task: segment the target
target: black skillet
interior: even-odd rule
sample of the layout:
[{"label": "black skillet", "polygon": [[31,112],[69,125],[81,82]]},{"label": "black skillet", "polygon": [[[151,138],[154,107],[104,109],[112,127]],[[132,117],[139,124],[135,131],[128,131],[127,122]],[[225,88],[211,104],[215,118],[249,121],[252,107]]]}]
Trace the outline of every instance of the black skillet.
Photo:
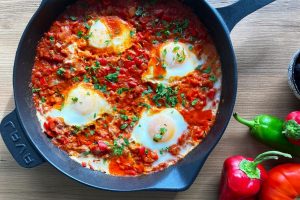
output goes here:
[{"label": "black skillet", "polygon": [[115,177],[81,167],[79,164],[69,158],[65,152],[60,150],[55,146],[51,142],[42,131],[36,116],[36,112],[32,100],[32,93],[29,87],[31,76],[31,71],[34,63],[35,51],[37,44],[44,32],[48,30],[51,24],[56,18],[73,0],[43,0],[40,6],[30,21],[23,34],[16,53],[13,75],[14,98],[16,106],[15,110],[5,117],[1,123],[0,129],[2,137],[7,147],[14,158],[22,167],[31,168],[41,164],[46,161],[50,163],[64,174],[80,182],[93,187],[101,189],[117,191],[157,190],[180,191],[187,189],[194,181],[208,156],[220,139],[226,128],[231,116],[235,101],[237,89],[237,68],[235,56],[229,34],[237,22],[250,13],[274,1],[275,0],[240,0],[234,4],[227,7],[216,9],[210,6],[206,1],[200,0],[186,0],[184,2],[192,7],[195,13],[208,29],[215,43],[221,58],[223,79],[222,80],[222,90],[221,101],[218,112],[216,122],[204,142],[191,152],[180,162],[174,166],[160,172],[145,176],[135,177]]}]

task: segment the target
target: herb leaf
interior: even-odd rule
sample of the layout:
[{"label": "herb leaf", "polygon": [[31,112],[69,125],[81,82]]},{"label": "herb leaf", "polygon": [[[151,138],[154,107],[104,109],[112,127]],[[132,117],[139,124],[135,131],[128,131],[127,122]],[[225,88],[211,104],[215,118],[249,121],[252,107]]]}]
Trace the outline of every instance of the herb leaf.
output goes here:
[{"label": "herb leaf", "polygon": [[57,75],[58,75],[62,76],[65,72],[65,69],[63,68],[59,68],[57,71]]},{"label": "herb leaf", "polygon": [[177,93],[178,93],[177,89],[172,89],[171,87],[167,87],[160,83],[157,87],[156,90],[156,95],[152,98],[155,103],[158,107],[162,106],[161,103],[162,102],[164,102],[167,107],[172,106],[170,107],[174,107],[176,106],[178,102]]},{"label": "herb leaf", "polygon": [[94,89],[99,90],[104,93],[107,92],[107,88],[106,85],[101,85],[97,83],[95,84],[94,85]]},{"label": "herb leaf", "polygon": [[137,16],[142,16],[142,15],[144,11],[142,7],[140,6],[139,6],[136,11],[135,14]]},{"label": "herb leaf", "polygon": [[118,72],[117,70],[117,72],[109,74],[106,76],[105,75],[105,79],[111,82],[115,82],[114,83],[118,81],[119,70]]}]

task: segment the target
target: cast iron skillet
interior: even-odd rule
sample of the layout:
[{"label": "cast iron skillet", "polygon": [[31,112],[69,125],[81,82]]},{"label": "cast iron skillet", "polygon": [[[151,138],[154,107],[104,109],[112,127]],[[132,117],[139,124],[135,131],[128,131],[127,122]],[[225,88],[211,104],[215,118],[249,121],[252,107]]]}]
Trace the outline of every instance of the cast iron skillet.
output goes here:
[{"label": "cast iron skillet", "polygon": [[31,168],[41,164],[46,161],[50,163],[64,174],[82,183],[96,188],[114,191],[160,190],[177,191],[186,190],[194,181],[208,156],[220,139],[230,119],[235,101],[237,89],[237,71],[236,60],[229,34],[237,22],[250,13],[274,1],[275,0],[241,0],[230,6],[218,9],[214,9],[205,0],[186,0],[185,3],[191,6],[200,19],[207,27],[215,43],[221,58],[223,75],[221,100],[215,124],[206,138],[201,144],[190,153],[179,163],[160,172],[145,176],[135,177],[115,177],[81,167],[79,164],[69,158],[65,152],[60,150],[55,146],[51,142],[42,131],[36,116],[35,110],[32,99],[32,93],[29,87],[31,76],[31,71],[34,63],[35,51],[37,44],[44,32],[48,30],[51,24],[56,18],[73,0],[43,0],[40,6],[30,21],[21,38],[16,54],[13,75],[14,99],[15,99],[16,109],[6,116],[1,123],[0,129],[2,137],[7,147],[14,158],[22,167]]}]

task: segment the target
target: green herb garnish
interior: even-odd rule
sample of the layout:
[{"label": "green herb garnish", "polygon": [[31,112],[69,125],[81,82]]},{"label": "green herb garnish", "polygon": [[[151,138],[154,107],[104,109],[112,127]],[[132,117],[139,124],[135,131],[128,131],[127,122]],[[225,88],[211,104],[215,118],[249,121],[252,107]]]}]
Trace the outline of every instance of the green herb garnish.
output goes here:
[{"label": "green herb garnish", "polygon": [[149,86],[148,85],[148,89],[143,91],[142,96],[144,96],[153,92],[152,88]]},{"label": "green herb garnish", "polygon": [[211,73],[211,67],[209,65],[205,70],[202,70],[204,71],[202,72],[207,74]]},{"label": "green herb garnish", "polygon": [[58,75],[62,76],[65,72],[65,69],[63,68],[59,68],[57,71],[57,75]]},{"label": "green herb garnish", "polygon": [[95,84],[94,85],[94,89],[99,90],[104,93],[108,92],[107,91],[107,86],[105,85],[101,85],[97,83]]},{"label": "green herb garnish", "polygon": [[135,14],[137,16],[142,16],[144,11],[142,7],[140,6],[139,6],[136,11]]},{"label": "green herb garnish", "polygon": [[41,89],[42,88],[32,88],[32,92],[35,93],[39,92]]},{"label": "green herb garnish", "polygon": [[213,81],[211,82],[216,82],[218,80],[215,75],[211,75],[209,78],[209,80]]},{"label": "green herb garnish", "polygon": [[80,38],[84,37],[83,36],[83,32],[82,31],[78,31],[77,33],[77,37]]},{"label": "green herb garnish", "polygon": [[172,106],[170,107],[175,107],[178,102],[177,96],[176,96],[178,92],[177,89],[174,89],[170,87],[167,87],[160,83],[157,87],[156,90],[156,95],[152,98],[155,103],[158,107],[162,106],[161,103],[162,102],[164,102],[167,107]]},{"label": "green herb garnish", "polygon": [[117,94],[121,95],[122,93],[128,91],[130,89],[128,88],[120,88],[117,90]]},{"label": "green herb garnish", "polygon": [[54,43],[54,39],[55,40],[53,36],[49,36],[49,39],[51,43]]},{"label": "green herb garnish", "polygon": [[129,124],[125,123],[121,125],[120,128],[121,130],[125,130],[128,126],[128,125]]},{"label": "green herb garnish", "polygon": [[79,102],[78,101],[78,97],[72,97],[71,99],[73,103]]},{"label": "green herb garnish", "polygon": [[191,103],[192,106],[194,106],[198,103],[199,99],[194,99]]},{"label": "green herb garnish", "polygon": [[127,119],[128,121],[128,116],[124,114],[122,114],[121,113],[120,118],[126,121]]},{"label": "green herb garnish", "polygon": [[77,19],[77,17],[73,16],[68,17],[73,21],[76,21]]},{"label": "green herb garnish", "polygon": [[115,82],[114,83],[118,81],[119,70],[118,72],[117,70],[117,72],[109,74],[106,76],[105,75],[105,79],[111,82]]}]

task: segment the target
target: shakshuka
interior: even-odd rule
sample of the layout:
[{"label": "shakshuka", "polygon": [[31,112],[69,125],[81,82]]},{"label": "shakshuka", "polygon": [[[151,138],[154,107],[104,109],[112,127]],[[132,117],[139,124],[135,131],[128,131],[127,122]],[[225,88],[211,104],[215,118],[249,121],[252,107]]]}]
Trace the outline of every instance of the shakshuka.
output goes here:
[{"label": "shakshuka", "polygon": [[116,176],[137,176],[162,170],[176,163],[204,140],[214,123],[220,97],[221,79],[221,64],[214,44],[206,29],[191,9],[178,0],[129,0],[125,1],[109,0],[80,0],[67,8],[61,16],[53,23],[48,32],[43,35],[37,47],[35,61],[32,72],[31,88],[38,118],[45,133],[57,147],[66,152],[71,158],[87,168]]}]

